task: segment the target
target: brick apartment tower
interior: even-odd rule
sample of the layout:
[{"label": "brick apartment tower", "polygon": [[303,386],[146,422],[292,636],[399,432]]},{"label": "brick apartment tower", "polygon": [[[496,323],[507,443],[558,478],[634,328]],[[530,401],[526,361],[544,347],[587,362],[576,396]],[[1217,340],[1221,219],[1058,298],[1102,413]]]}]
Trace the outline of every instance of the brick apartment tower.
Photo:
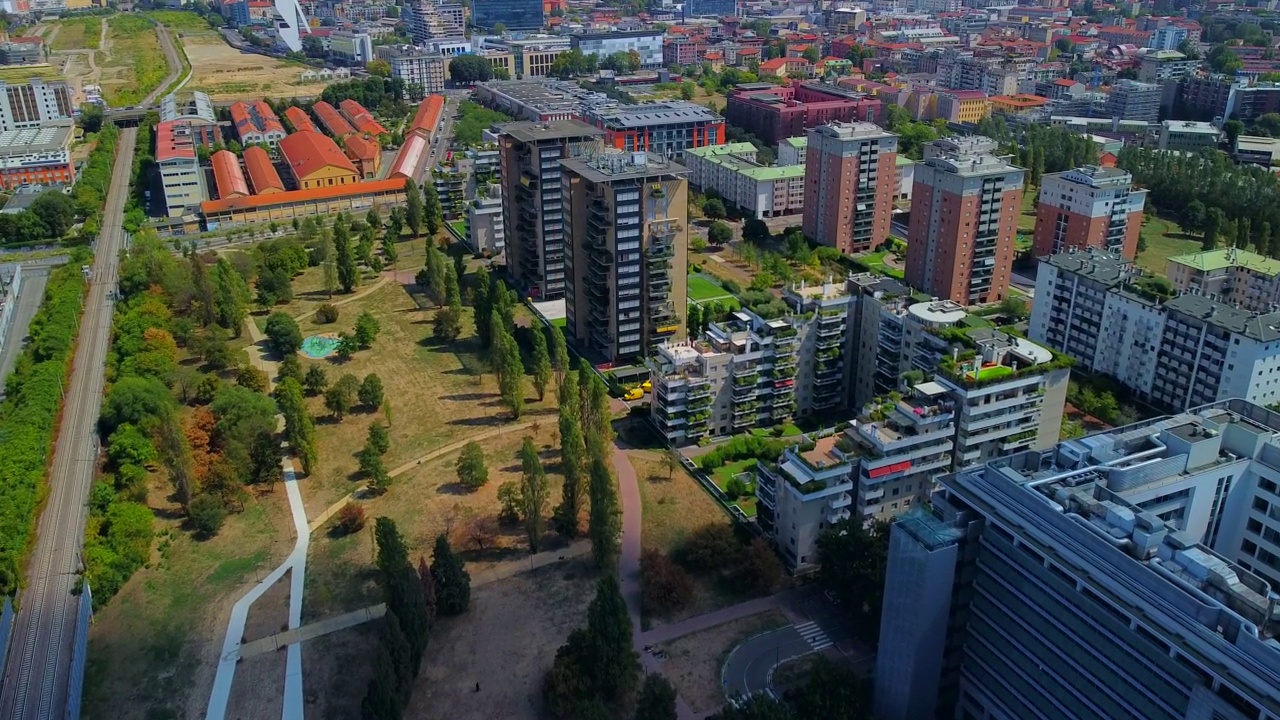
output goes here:
[{"label": "brick apartment tower", "polygon": [[896,190],[897,137],[870,122],[829,123],[808,131],[804,203],[802,227],[806,236],[821,244],[834,247],[847,254],[869,250],[883,243],[890,234],[892,205]]},{"label": "brick apartment tower", "polygon": [[1037,211],[1033,250],[1037,257],[1060,253],[1071,249],[1095,248],[1118,254],[1131,261],[1137,253],[1146,190],[1132,191],[1132,176],[1126,171],[1116,168],[1086,166],[1064,172],[1043,175]]},{"label": "brick apartment tower", "polygon": [[990,154],[958,154],[945,152],[917,164],[914,181],[905,276],[907,283],[922,291],[966,305],[1000,300],[1005,296],[1015,252],[1016,233],[1025,172]]},{"label": "brick apartment tower", "polygon": [[504,226],[507,230],[505,253],[508,273],[522,293],[536,300],[552,300],[566,297],[566,258],[568,251],[562,206],[560,160],[601,152],[603,131],[575,120],[545,122],[515,122],[500,126],[499,151]]},{"label": "brick apartment tower", "polygon": [[642,358],[661,342],[686,338],[688,220],[687,215],[688,196],[687,169],[647,153],[608,151],[598,156],[563,160],[565,221],[569,253],[566,333],[572,344],[594,362],[626,362]]}]

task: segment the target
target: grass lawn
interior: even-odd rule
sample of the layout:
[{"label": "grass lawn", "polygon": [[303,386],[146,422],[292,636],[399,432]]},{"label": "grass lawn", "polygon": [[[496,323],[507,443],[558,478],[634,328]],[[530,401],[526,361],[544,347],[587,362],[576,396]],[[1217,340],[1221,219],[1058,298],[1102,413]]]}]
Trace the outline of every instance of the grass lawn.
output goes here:
[{"label": "grass lawn", "polygon": [[701,302],[715,300],[720,300],[733,297],[724,287],[700,274],[691,274],[688,278],[688,298],[693,301]]},{"label": "grass lawn", "polygon": [[146,18],[131,14],[112,16],[108,21],[109,50],[98,57],[97,63],[103,70],[102,82],[104,98],[109,105],[117,107],[136,104],[159,86],[168,74],[168,66],[155,28]]},{"label": "grass lawn", "polygon": [[[712,479],[721,490],[726,491],[731,478],[740,473],[752,471],[756,464],[756,460],[752,458],[728,463],[715,470],[711,475]],[[749,517],[755,517],[757,500],[753,493],[747,496],[741,497],[731,503],[737,506]]]},{"label": "grass lawn", "polygon": [[[782,426],[782,433],[780,437],[785,438],[796,437],[800,436],[802,432],[799,427],[792,423],[787,423]],[[750,431],[752,435],[768,438],[779,437],[774,434],[775,427],[765,428],[754,428]]]},{"label": "grass lawn", "polygon": [[691,531],[708,524],[727,524],[729,520],[724,508],[681,466],[669,478],[668,470],[657,454],[651,451],[631,451],[628,456],[637,474],[643,507],[642,524],[642,541],[645,547],[654,547],[669,552],[681,545]]},{"label": "grass lawn", "polygon": [[197,34],[217,34],[217,30],[211,27],[199,14],[187,11],[171,10],[151,10],[144,13],[147,17],[152,18],[170,29],[186,35]]},{"label": "grass lawn", "polygon": [[891,268],[883,262],[884,258],[888,253],[884,251],[858,256],[857,259],[866,264],[873,272],[898,279],[903,279],[905,275],[903,271],[895,268]]},{"label": "grass lawn", "polygon": [[85,716],[135,719],[203,716],[213,678],[211,664],[219,653],[231,604],[251,583],[256,583],[285,557],[293,545],[293,532],[283,485],[277,485],[275,492],[248,500],[245,512],[230,515],[218,536],[205,541],[195,541],[189,532],[178,529],[177,509],[164,499],[170,490],[165,482],[152,486],[149,503],[156,511],[157,542],[150,565],[138,571],[110,603],[96,612],[90,636],[84,703]]},{"label": "grass lawn", "polygon": [[25,82],[33,78],[46,79],[62,78],[56,67],[48,65],[28,66],[0,67],[0,82],[15,83]]},{"label": "grass lawn", "polygon": [[458,237],[463,238],[467,237],[466,220],[460,219],[448,223],[451,228],[457,233]]},{"label": "grass lawn", "polygon": [[58,23],[58,31],[51,44],[49,49],[53,51],[61,51],[91,49],[98,49],[100,45],[103,16],[89,16],[84,17],[68,19]]},{"label": "grass lawn", "polygon": [[1037,190],[1028,185],[1023,191],[1021,209],[1018,219],[1018,232],[1030,235],[1034,233],[1036,218],[1036,198],[1038,194]]},{"label": "grass lawn", "polygon": [[1200,251],[1202,247],[1201,241],[1185,232],[1176,221],[1157,216],[1146,218],[1140,232],[1147,249],[1137,254],[1136,265],[1159,276],[1164,276],[1167,270],[1167,260],[1171,257]]}]

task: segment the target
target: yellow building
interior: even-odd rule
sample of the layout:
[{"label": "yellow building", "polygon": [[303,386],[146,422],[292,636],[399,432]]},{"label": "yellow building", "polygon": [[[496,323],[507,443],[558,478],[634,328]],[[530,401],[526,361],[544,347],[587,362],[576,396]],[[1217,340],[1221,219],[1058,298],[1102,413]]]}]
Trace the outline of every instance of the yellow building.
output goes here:
[{"label": "yellow building", "polygon": [[986,94],[978,90],[952,90],[939,93],[936,106],[937,116],[952,122],[971,123],[975,124],[990,114],[992,104]]},{"label": "yellow building", "polygon": [[494,70],[495,76],[499,75],[499,70],[505,71],[507,79],[516,79],[516,73],[514,55],[510,52],[498,50],[487,50],[482,52],[481,57],[489,60]]},{"label": "yellow building", "polygon": [[304,190],[354,184],[360,180],[360,175],[353,163],[328,136],[312,131],[294,132],[279,142],[279,149],[287,162],[298,188]]},{"label": "yellow building", "polygon": [[522,55],[524,77],[542,77],[548,75],[552,66],[557,58],[567,50],[561,49],[551,49],[547,50],[525,50]]}]

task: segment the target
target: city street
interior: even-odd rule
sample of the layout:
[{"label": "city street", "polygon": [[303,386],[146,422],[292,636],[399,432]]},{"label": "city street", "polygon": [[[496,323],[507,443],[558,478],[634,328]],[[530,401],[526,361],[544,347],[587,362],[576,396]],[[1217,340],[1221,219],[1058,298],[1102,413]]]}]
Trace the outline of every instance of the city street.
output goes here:
[{"label": "city street", "polygon": [[28,563],[26,583],[18,597],[18,612],[0,694],[0,716],[8,720],[49,720],[66,717],[73,643],[79,600],[76,588],[81,567],[80,550],[82,546],[88,494],[93,478],[98,451],[96,427],[103,395],[105,362],[110,340],[112,305],[108,297],[117,285],[120,248],[125,238],[122,223],[137,132],[132,128],[121,130],[74,359],[48,481],[48,498],[39,523],[35,549]]},{"label": "city street", "polygon": [[4,398],[5,394],[3,384],[12,371],[24,345],[28,332],[28,327],[42,300],[50,271],[49,267],[38,267],[24,266],[22,282],[13,319],[3,344],[0,348],[0,399]]}]

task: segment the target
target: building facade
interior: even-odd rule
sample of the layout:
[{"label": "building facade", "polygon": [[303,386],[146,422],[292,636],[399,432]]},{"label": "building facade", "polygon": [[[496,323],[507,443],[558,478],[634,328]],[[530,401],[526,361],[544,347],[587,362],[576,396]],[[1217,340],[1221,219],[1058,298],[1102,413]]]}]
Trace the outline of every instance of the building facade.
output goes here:
[{"label": "building facade", "polygon": [[1125,120],[1145,121],[1151,123],[1159,121],[1160,110],[1162,99],[1162,89],[1160,85],[1132,80],[1119,80],[1113,86],[1106,102],[1105,111],[1108,116]]},{"label": "building facade", "polygon": [[626,53],[635,52],[638,56],[640,69],[654,69],[663,67],[663,46],[665,34],[661,31],[637,30],[600,33],[588,33],[571,35],[571,48],[580,50],[584,55],[594,55],[599,61],[619,52]]},{"label": "building facade", "polygon": [[395,46],[387,48],[386,46],[378,48],[379,55],[387,60],[391,68],[391,77],[404,81],[406,89],[413,100],[419,100],[430,94],[435,94],[444,92],[446,73],[446,59],[442,54],[428,51],[412,46]]},{"label": "building facade", "polygon": [[74,127],[69,121],[37,127],[0,131],[0,188],[10,191],[22,185],[72,185],[75,181],[75,169],[70,150]]},{"label": "building facade", "polygon": [[275,148],[287,134],[278,117],[266,102],[259,100],[250,103],[242,102],[233,103],[230,107],[229,112],[239,140],[242,145],[259,144],[263,143]]},{"label": "building facade", "polygon": [[1250,312],[1267,312],[1280,305],[1280,261],[1238,248],[1216,250],[1172,257],[1168,260],[1165,275],[1179,292],[1196,294],[1215,299]]},{"label": "building facade", "polygon": [[534,30],[542,28],[544,24],[544,8],[542,0],[487,0],[473,4],[471,22],[476,26],[492,31],[500,24],[510,30]]},{"label": "building facade", "polygon": [[34,127],[47,123],[74,119],[75,110],[71,98],[71,92],[65,82],[49,82],[33,79],[25,83],[6,83],[0,80],[0,132],[4,131]]},{"label": "building facade", "polygon": [[884,242],[890,234],[893,199],[897,195],[896,178],[897,136],[871,123],[827,123],[809,131],[806,151],[803,228],[805,235],[820,244],[834,247],[847,254],[868,251]]},{"label": "building facade", "polygon": [[831,122],[875,122],[881,117],[882,101],[863,94],[820,83],[807,82],[788,86],[776,86],[768,83],[740,85],[729,93],[725,114],[727,123],[741,128],[774,146],[786,138],[804,136],[809,129]]},{"label": "building facade", "polygon": [[1146,195],[1146,190],[1132,190],[1132,176],[1125,170],[1096,166],[1087,166],[1064,172],[1044,175],[1041,183],[1034,236],[1033,251],[1037,257],[1059,253],[1069,248],[1094,248],[1119,254],[1131,259],[1136,257]]},{"label": "building facade", "polygon": [[160,122],[155,128],[155,158],[162,184],[166,216],[173,218],[195,212],[208,197],[204,172],[200,168],[197,156],[195,139],[189,126],[176,122]]},{"label": "building facade", "polygon": [[746,142],[687,149],[682,153],[682,162],[689,171],[689,185],[703,190],[713,189],[727,202],[739,208],[744,214],[758,219],[798,213],[804,205],[805,165],[762,166],[756,159],[757,148]]},{"label": "building facade", "polygon": [[1276,414],[1233,400],[1179,416],[1062,443],[1049,452],[1017,452],[989,464],[942,477],[931,503],[894,522],[891,532],[875,679],[875,715],[890,720],[943,716],[961,718],[1260,718],[1280,716],[1280,649],[1274,639],[1278,547],[1264,537],[1276,524],[1269,514],[1280,469]]},{"label": "building facade", "polygon": [[566,297],[566,265],[569,252],[564,213],[561,160],[603,152],[602,131],[576,120],[564,120],[546,123],[518,122],[502,125],[499,142],[504,221],[507,232],[507,269],[517,287],[527,296],[539,300],[561,299]]},{"label": "building facade", "polygon": [[1083,370],[1109,375],[1140,399],[1157,406],[1178,410],[1236,397],[1266,405],[1280,400],[1280,313],[1252,312],[1211,297],[1190,292],[1177,295],[1166,280],[1147,277],[1124,257],[1095,251],[1056,254],[1041,261],[1028,337],[1075,359]]},{"label": "building facade", "polygon": [[908,238],[906,277],[908,284],[927,293],[965,305],[1000,300],[1005,296],[1015,252],[1015,241],[1025,172],[990,154],[959,154],[943,152],[935,157],[928,157],[916,166]]},{"label": "building facade", "polygon": [[583,119],[604,131],[605,145],[624,151],[644,151],[669,158],[677,158],[684,149],[720,145],[725,142],[725,119],[702,105],[683,101],[664,101],[631,105],[611,105],[588,107],[583,113]]},{"label": "building facade", "polygon": [[580,351],[608,362],[624,362],[642,358],[664,341],[683,339],[686,335],[688,224],[686,171],[682,166],[641,153],[607,152],[596,156],[562,160],[563,215],[568,251],[566,299],[567,333]]}]

